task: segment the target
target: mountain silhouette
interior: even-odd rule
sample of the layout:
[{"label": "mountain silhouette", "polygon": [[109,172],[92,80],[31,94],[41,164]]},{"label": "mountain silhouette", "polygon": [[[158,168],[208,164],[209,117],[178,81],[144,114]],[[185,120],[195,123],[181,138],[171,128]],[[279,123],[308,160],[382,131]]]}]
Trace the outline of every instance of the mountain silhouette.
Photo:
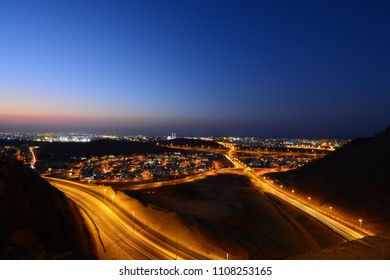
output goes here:
[{"label": "mountain silhouette", "polygon": [[14,160],[0,156],[0,259],[92,259],[96,258],[90,235],[86,228],[82,217],[76,204],[42,178],[33,170]]},{"label": "mountain silhouette", "polygon": [[317,160],[298,169],[286,172],[269,174],[269,176],[281,182],[287,186],[295,189],[297,193],[308,195],[315,199],[322,205],[331,205],[336,209],[340,209],[355,219],[363,218],[365,224],[382,231],[390,228],[390,126],[384,131],[369,138],[359,138],[352,141],[321,159]]}]

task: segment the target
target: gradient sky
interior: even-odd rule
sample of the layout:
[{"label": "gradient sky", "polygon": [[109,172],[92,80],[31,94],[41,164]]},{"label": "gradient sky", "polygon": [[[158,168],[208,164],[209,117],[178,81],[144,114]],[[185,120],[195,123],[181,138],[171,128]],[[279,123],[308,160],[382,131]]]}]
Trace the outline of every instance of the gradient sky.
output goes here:
[{"label": "gradient sky", "polygon": [[178,136],[199,135],[345,137],[369,136],[382,130],[390,124],[390,1],[199,1],[36,1],[0,0],[0,131],[75,131],[84,132],[167,135],[175,131]]}]

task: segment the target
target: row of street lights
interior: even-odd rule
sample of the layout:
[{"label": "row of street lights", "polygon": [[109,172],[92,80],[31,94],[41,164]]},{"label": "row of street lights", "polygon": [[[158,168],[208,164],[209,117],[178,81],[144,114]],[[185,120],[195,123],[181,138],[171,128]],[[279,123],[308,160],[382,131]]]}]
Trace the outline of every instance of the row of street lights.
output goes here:
[{"label": "row of street lights", "polygon": [[[178,255],[178,233],[176,233],[175,244],[175,258],[177,261]],[[135,231],[135,212],[136,211],[132,210],[132,218],[133,234]],[[112,200],[111,211],[113,214],[113,208],[115,195],[114,193],[111,197]],[[105,196],[104,194],[105,200],[105,205],[106,203],[106,197],[107,189],[105,188],[103,189]]]},{"label": "row of street lights", "polygon": [[[175,244],[175,258],[177,261],[178,253],[178,233],[176,233]],[[135,230],[135,212],[136,211],[132,210],[133,232],[134,234]],[[111,211],[113,214],[113,208],[115,195],[114,193],[111,197],[112,200]],[[103,189],[104,193],[105,205],[106,203],[106,197],[107,189],[105,188]],[[363,219],[358,219],[360,227],[362,227],[362,225]],[[226,256],[226,260],[229,260],[229,254],[227,251]],[[306,198],[310,201],[309,202],[311,201],[311,197],[309,196]],[[331,206],[329,206],[329,210],[332,211],[333,207]],[[295,192],[294,188],[291,192],[292,192],[293,195]],[[283,185],[280,185],[280,188],[283,189]]]},{"label": "row of street lights", "polygon": [[[363,219],[359,218],[361,219],[358,219],[358,221],[361,229],[362,225]],[[312,198],[313,197],[309,196],[307,198],[310,204]],[[329,211],[332,212],[333,208],[333,206],[329,206]],[[295,190],[293,189],[292,188],[291,192],[294,196],[295,193]],[[270,180],[266,177],[264,177],[262,178],[267,179],[272,183],[274,182],[271,180]],[[280,185],[280,188],[283,189],[283,185]]]}]

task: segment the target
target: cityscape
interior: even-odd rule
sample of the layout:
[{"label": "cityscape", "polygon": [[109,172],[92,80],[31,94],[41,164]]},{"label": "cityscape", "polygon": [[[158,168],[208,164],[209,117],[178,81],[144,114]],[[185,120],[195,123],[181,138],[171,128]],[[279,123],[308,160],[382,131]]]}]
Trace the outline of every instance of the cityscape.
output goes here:
[{"label": "cityscape", "polygon": [[[45,170],[39,170],[44,174],[57,175],[64,179],[71,178],[89,182],[105,180],[111,181],[115,180],[130,182],[134,181],[141,182],[147,180],[153,181],[168,178],[185,176],[228,167],[235,166],[218,153],[214,153],[212,147],[201,145],[202,153],[188,153],[176,152],[160,154],[136,154],[129,156],[122,156],[106,155],[88,158],[83,155],[77,158],[73,157],[59,165],[58,162],[45,165]],[[349,139],[284,139],[247,137],[243,138],[235,137],[190,137],[189,140],[198,139],[206,139],[211,142],[217,142],[229,145],[233,144],[240,149],[239,157],[246,165],[256,168],[272,168],[282,170],[294,169],[323,156],[349,142]],[[20,133],[16,134],[10,133],[0,133],[0,139],[11,141],[15,140],[37,142],[79,142],[83,143],[103,139],[113,139],[119,141],[132,141],[158,144],[162,141],[176,140],[175,133],[169,136],[153,137],[140,135],[136,136],[100,135],[69,133],[44,133],[30,134]],[[31,164],[35,156],[30,149],[39,150],[39,146],[32,145],[12,146],[4,144],[0,148],[0,153],[22,161],[26,165],[35,169],[35,163]],[[180,146],[176,144],[175,147],[187,149],[189,144]]]},{"label": "cityscape", "polygon": [[[0,189],[0,260],[172,260],[234,261],[251,260],[390,260],[390,88],[389,80],[390,70],[390,2],[386,1],[143,1],[21,1],[2,2],[0,21]],[[251,272],[263,277],[272,270],[258,267]],[[228,272],[215,268],[213,275],[224,276],[232,275],[232,266]],[[126,269],[120,269],[120,275],[128,273]]]},{"label": "cityscape", "polygon": [[[235,207],[257,212],[258,202],[244,206],[230,199],[230,191],[241,197],[244,186],[259,189],[290,205],[288,211],[302,211],[293,215],[313,217],[320,223],[306,226],[315,231],[315,235],[297,238],[297,247],[291,246],[284,251],[301,256],[310,255],[312,246],[319,248],[340,243],[343,239],[351,241],[376,234],[382,226],[367,217],[349,213],[340,202],[326,203],[319,193],[311,193],[278,176],[301,168],[323,159],[352,142],[348,139],[330,139],[231,137],[177,137],[176,133],[166,136],[133,136],[68,133],[1,133],[0,146],[0,156],[23,163],[24,167],[39,175],[78,204],[105,234],[99,234],[100,241],[94,247],[100,258],[107,259],[117,258],[124,259],[225,259],[280,258],[281,250],[272,250],[265,255],[263,250],[257,251],[235,240],[248,230],[247,226],[230,225],[225,230],[230,232],[238,226],[243,232],[229,242],[237,242],[230,251],[222,250],[223,245],[218,241],[209,239],[202,234],[194,236],[194,229],[198,230],[201,224],[214,219],[213,215],[226,215],[223,211],[218,214],[218,200],[222,199]],[[161,216],[157,209],[179,214],[195,224],[189,227],[178,220]],[[128,229],[140,239],[135,247],[123,237]],[[146,247],[151,243],[150,234],[159,239],[159,246],[166,246],[163,251]],[[166,224],[162,225],[160,219],[166,220],[175,225],[175,233]],[[316,238],[317,234],[331,234],[326,241]],[[118,234],[111,231],[116,228],[120,233],[120,240],[112,237]],[[221,232],[209,229],[217,237]],[[308,239],[318,239],[308,246]],[[222,191],[217,200],[212,196]],[[247,199],[253,200],[253,191]],[[174,249],[171,237],[175,236]],[[272,227],[273,234],[280,233]],[[316,228],[322,223],[327,227]],[[111,250],[102,250],[109,245]],[[190,210],[185,205],[192,205]],[[177,241],[179,235],[183,240]],[[135,213],[139,216],[136,220]]]}]

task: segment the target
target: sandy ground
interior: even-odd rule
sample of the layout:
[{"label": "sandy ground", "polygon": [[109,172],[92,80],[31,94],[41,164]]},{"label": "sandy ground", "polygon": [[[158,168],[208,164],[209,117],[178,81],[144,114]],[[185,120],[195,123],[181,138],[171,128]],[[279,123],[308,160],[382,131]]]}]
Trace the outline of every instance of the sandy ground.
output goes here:
[{"label": "sandy ground", "polygon": [[149,190],[133,191],[125,192],[130,196],[139,200],[142,204],[131,198],[133,206],[140,215],[144,215],[150,226],[173,237],[178,231],[182,243],[188,242],[188,246],[192,246],[217,258],[224,258],[228,252],[230,259],[285,259],[326,248],[337,243],[344,242],[335,233],[308,216],[268,194],[261,193],[253,187],[247,177],[233,174],[225,174],[210,177],[201,181]]}]

